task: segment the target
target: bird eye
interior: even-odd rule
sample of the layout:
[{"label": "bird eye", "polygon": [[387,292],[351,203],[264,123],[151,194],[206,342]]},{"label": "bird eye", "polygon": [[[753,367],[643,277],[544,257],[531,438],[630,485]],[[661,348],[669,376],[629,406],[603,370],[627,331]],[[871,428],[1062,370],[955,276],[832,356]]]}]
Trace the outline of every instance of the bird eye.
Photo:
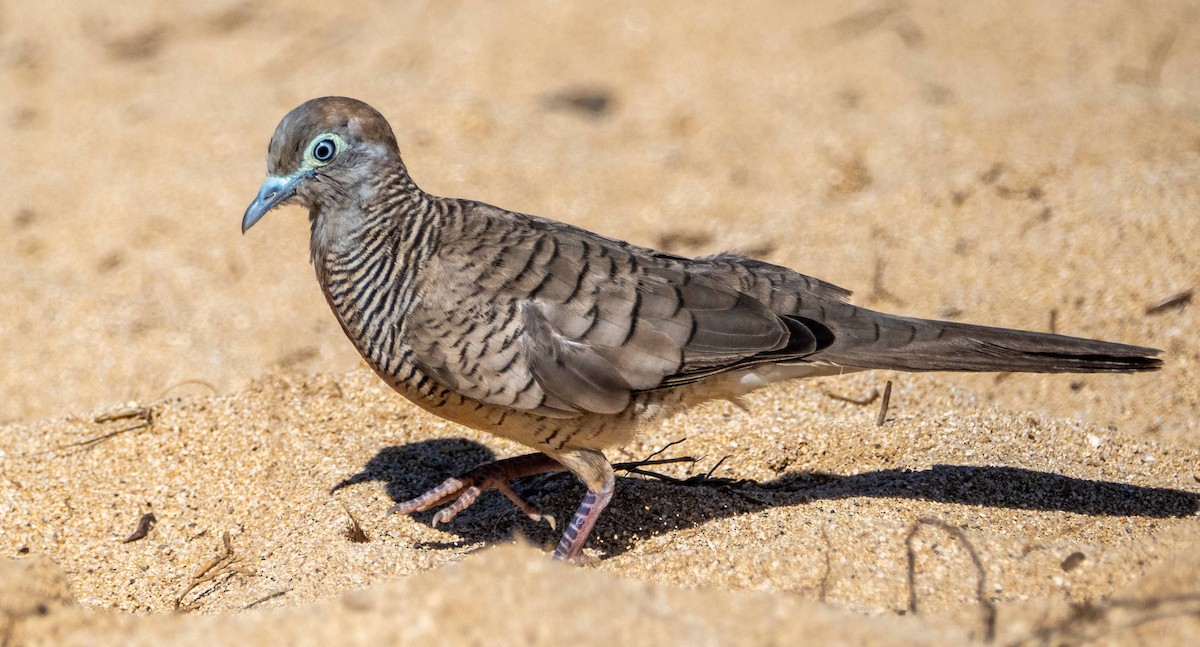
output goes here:
[{"label": "bird eye", "polygon": [[319,141],[315,144],[312,150],[312,158],[320,162],[327,162],[333,158],[336,152],[336,145],[333,140],[327,138]]}]

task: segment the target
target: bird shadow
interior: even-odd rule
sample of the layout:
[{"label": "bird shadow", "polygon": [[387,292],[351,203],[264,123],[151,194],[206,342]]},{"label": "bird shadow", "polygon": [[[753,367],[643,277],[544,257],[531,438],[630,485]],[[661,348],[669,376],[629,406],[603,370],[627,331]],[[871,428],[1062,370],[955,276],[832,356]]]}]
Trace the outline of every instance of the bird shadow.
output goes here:
[{"label": "bird shadow", "polygon": [[[1094,516],[1170,518],[1192,516],[1200,509],[1200,495],[1187,491],[1065,476],[1049,472],[1002,466],[937,465],[922,470],[888,469],[849,475],[794,471],[769,481],[739,480],[701,476],[671,481],[634,477],[618,477],[615,496],[607,514],[600,519],[590,544],[608,558],[623,553],[643,538],[765,509],[817,501],[865,497],[908,499],[999,508],[1066,512]],[[482,444],[463,439],[434,439],[381,449],[358,473],[339,482],[331,491],[366,482],[382,482],[393,501],[406,501],[460,473],[496,457]],[[438,548],[507,541],[517,532],[534,543],[550,547],[559,535],[546,524],[530,521],[497,491],[482,494],[475,504],[439,528],[459,535],[458,542],[426,542],[421,547]],[[586,490],[572,475],[561,473],[525,478],[514,484],[520,495],[563,522],[570,518]],[[410,515],[417,521],[431,525],[433,510]]]}]

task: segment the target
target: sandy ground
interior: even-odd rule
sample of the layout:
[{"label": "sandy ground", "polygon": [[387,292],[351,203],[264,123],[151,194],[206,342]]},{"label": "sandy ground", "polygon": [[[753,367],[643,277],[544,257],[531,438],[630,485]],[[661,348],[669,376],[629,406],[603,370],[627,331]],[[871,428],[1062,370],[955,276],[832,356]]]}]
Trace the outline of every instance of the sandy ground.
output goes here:
[{"label": "sandy ground", "polygon": [[[1192,644],[1200,643],[1200,296],[1153,310],[1152,305],[1200,286],[1200,2],[820,3],[374,3],[158,4],[119,1],[104,4],[8,2],[0,6],[0,174],[0,628],[0,644],[357,644],[440,639],[449,644],[563,644],[1015,643]],[[390,117],[413,175],[427,191],[479,199],[685,254],[737,248],[856,290],[856,302],[884,310],[1140,343],[1165,349],[1166,369],[1140,376],[989,376],[865,374],[789,385],[754,397],[750,414],[719,403],[684,415],[610,457],[636,461],[677,440],[663,455],[697,460],[658,468],[683,484],[625,473],[591,543],[594,567],[553,565],[541,552],[555,537],[493,492],[447,526],[431,528],[429,514],[389,519],[385,509],[460,470],[521,448],[429,417],[390,392],[363,367],[326,309],[307,262],[307,228],[300,210],[275,212],[243,239],[238,221],[264,175],[265,145],[279,118],[299,101],[328,93],[364,98]],[[583,493],[569,477],[525,482],[529,497],[564,519]],[[890,379],[896,383],[886,424],[875,426],[878,401],[857,405]],[[125,542],[148,512],[157,520],[142,539]]]}]

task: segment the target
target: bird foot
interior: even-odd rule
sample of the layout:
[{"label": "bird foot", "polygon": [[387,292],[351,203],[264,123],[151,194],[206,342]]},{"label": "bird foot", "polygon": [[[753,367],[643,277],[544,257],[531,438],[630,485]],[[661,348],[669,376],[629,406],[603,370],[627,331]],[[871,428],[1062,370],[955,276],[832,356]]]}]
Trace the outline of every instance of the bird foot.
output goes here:
[{"label": "bird foot", "polygon": [[450,502],[433,516],[432,525],[449,522],[460,512],[472,505],[481,493],[492,488],[497,489],[513,502],[526,516],[537,522],[546,521],[552,529],[556,529],[556,522],[553,516],[544,514],[534,505],[526,501],[511,487],[510,482],[515,479],[536,474],[563,471],[563,466],[544,454],[530,454],[484,464],[456,477],[449,478],[438,486],[413,499],[398,503],[389,509],[388,514],[408,514],[429,509]]}]

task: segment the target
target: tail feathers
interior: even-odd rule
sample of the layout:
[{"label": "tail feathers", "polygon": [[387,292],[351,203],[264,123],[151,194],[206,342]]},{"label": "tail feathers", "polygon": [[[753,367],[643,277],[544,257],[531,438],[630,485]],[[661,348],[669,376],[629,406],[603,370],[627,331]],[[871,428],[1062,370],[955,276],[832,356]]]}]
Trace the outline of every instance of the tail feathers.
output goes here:
[{"label": "tail feathers", "polygon": [[900,317],[860,309],[847,326],[830,326],[835,341],[810,359],[821,359],[845,366],[913,371],[1027,372],[1053,373],[1136,372],[1156,370],[1162,366],[1158,349],[1067,336],[957,323]]}]

